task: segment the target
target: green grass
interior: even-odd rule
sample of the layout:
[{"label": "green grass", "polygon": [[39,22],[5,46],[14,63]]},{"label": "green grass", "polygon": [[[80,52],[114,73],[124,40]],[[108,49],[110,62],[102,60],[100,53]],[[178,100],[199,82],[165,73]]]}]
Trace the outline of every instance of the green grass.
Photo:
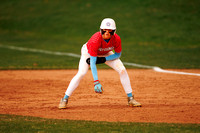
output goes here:
[{"label": "green grass", "polygon": [[[12,0],[5,0],[0,2],[0,44],[5,45],[9,45],[53,51],[70,52],[80,54],[81,46],[90,38],[92,34],[99,30],[100,23],[104,17],[111,17],[117,22],[117,32],[120,36],[122,40],[123,53],[121,57],[122,61],[130,62],[147,65],[158,66],[165,68],[200,68],[200,14],[200,0],[175,0],[171,1],[167,0],[126,0],[126,2],[122,0],[117,0],[114,2],[110,0],[103,0],[99,1],[95,0],[72,0],[46,0],[42,1]],[[77,68],[77,59],[70,57],[58,56],[16,51],[0,48],[0,69],[58,69]],[[103,64],[100,68],[106,68]],[[32,64],[38,64],[37,67]]]},{"label": "green grass", "polygon": [[[4,49],[1,53],[3,56],[1,60],[0,70],[1,69],[59,69],[57,68],[63,69],[67,69],[78,68],[79,59],[77,58],[67,58],[63,56],[54,56],[46,54],[36,53],[22,51],[18,51],[14,50]],[[74,66],[71,65],[74,64]]]},{"label": "green grass", "polygon": [[0,123],[0,132],[2,133],[13,132],[11,133],[24,132],[50,132],[55,133],[59,132],[64,132],[71,133],[69,132],[88,133],[100,132],[109,133],[123,133],[121,132],[132,133],[164,133],[198,133],[200,132],[200,128],[199,124],[177,124],[173,123],[169,124],[165,123],[137,123],[115,122],[99,122],[85,121],[63,120],[49,119],[33,117],[22,116],[8,115],[0,115],[1,120]]}]

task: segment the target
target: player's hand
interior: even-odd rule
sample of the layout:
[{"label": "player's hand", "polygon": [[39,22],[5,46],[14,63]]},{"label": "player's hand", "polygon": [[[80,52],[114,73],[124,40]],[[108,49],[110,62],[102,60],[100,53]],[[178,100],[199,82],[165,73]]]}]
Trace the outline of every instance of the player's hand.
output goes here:
[{"label": "player's hand", "polygon": [[103,93],[103,89],[101,83],[100,85],[99,80],[95,80],[97,81],[94,81],[94,89],[96,93]]}]

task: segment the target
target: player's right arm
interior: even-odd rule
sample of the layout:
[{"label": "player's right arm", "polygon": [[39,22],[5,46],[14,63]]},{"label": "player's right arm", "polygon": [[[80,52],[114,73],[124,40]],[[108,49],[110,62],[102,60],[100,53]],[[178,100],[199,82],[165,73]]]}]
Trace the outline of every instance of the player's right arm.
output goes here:
[{"label": "player's right arm", "polygon": [[97,57],[95,56],[90,56],[90,64],[92,73],[94,80],[94,81],[98,80],[97,70],[96,63]]},{"label": "player's right arm", "polygon": [[103,91],[102,85],[100,83],[98,79],[97,69],[96,64],[97,56],[90,56],[90,64],[92,73],[94,80],[94,88],[95,92],[100,93],[104,92]]}]

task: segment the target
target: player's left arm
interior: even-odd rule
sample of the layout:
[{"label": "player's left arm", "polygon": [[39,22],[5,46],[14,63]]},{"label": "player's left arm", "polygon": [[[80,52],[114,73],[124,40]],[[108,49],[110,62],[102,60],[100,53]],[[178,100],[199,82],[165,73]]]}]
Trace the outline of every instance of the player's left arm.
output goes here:
[{"label": "player's left arm", "polygon": [[106,57],[105,56],[106,61],[114,60],[118,58],[120,58],[122,52],[121,41],[120,37],[117,35],[115,35],[115,39],[116,39],[113,45],[114,47],[114,49],[115,53]]},{"label": "player's left arm", "polygon": [[[87,64],[90,65],[91,65],[90,61],[91,63],[91,60],[93,65],[94,63],[97,64],[105,63],[107,61],[114,60],[118,58],[120,58],[121,54],[121,52],[119,53],[115,52],[115,54],[110,55],[106,57],[98,57],[94,58],[92,57],[91,59],[91,57],[86,60]],[[94,68],[96,67],[94,66],[93,66]]]},{"label": "player's left arm", "polygon": [[119,53],[115,52],[115,53],[104,58],[107,60],[105,61],[114,60],[118,58],[120,58],[122,52]]}]

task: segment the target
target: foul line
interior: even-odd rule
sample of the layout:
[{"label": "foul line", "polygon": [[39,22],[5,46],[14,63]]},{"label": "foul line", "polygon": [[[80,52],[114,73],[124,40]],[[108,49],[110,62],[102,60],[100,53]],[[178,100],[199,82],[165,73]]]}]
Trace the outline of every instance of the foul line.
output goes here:
[{"label": "foul line", "polygon": [[27,51],[39,53],[48,54],[55,55],[68,56],[80,58],[80,55],[72,53],[58,52],[49,51],[45,50],[36,49],[28,48],[21,47],[11,46],[1,45],[0,43],[0,47],[14,50],[23,51]]},{"label": "foul line", "polygon": [[[55,55],[64,56],[68,56],[78,58],[82,57],[81,56],[77,54],[72,53],[60,52],[56,52],[44,50],[37,49],[27,48],[21,47],[11,46],[1,45],[0,43],[0,47],[2,48],[13,49],[11,50],[26,51],[39,53],[48,54]],[[183,72],[173,71],[166,70],[159,68],[161,67],[153,66],[143,65],[134,63],[124,62],[124,65],[127,65],[141,68],[145,68],[152,69],[157,72],[169,73],[176,74],[187,75],[200,76],[200,74],[194,73]]]}]

